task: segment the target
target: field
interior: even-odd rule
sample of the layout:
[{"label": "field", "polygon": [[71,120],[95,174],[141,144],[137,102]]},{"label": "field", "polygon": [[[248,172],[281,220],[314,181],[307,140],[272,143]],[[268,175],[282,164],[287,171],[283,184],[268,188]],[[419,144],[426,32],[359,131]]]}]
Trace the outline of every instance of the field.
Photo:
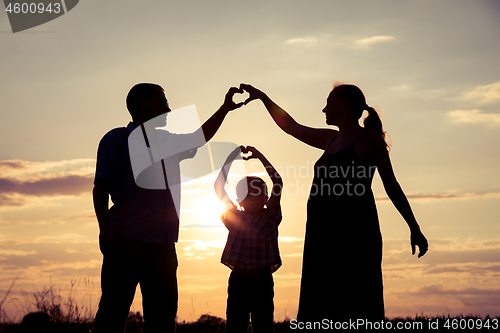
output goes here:
[{"label": "field", "polygon": [[[413,318],[400,318],[390,319],[381,323],[373,323],[371,327],[365,324],[356,328],[362,330],[371,328],[379,330],[383,328],[391,328],[397,331],[414,332],[437,331],[467,332],[490,331],[498,331],[499,317],[493,318],[480,318],[472,316],[444,317],[434,317],[432,318],[417,316]],[[50,316],[39,312],[34,320],[21,323],[4,323],[0,324],[0,333],[23,333],[27,332],[46,333],[89,333],[92,328],[92,320],[82,320],[79,322],[72,322],[64,321],[58,322],[50,320]],[[177,323],[176,333],[223,333],[225,330],[225,323],[224,319],[208,315],[202,315],[196,322],[188,323]],[[138,313],[130,313],[125,333],[142,333],[142,316]],[[284,321],[275,323],[275,333],[290,332],[294,332],[292,322],[288,321]],[[317,331],[321,331],[328,326],[326,323],[318,323],[318,325],[327,325]],[[250,327],[248,332],[252,332]],[[302,331],[297,328],[297,332]]]},{"label": "field", "polygon": [[[14,283],[0,302],[0,333],[25,333],[29,332],[44,333],[88,333],[92,330],[94,314],[91,307],[77,304],[72,291],[76,282],[72,281],[68,296],[63,299],[58,291],[53,286],[34,291],[30,293],[23,291],[24,300],[13,299],[8,296]],[[346,322],[333,322],[326,320],[314,323],[298,323],[293,319],[287,319],[281,322],[275,322],[275,333],[301,331],[305,328],[313,328],[318,331],[327,330],[337,328],[365,330],[369,329],[380,330],[399,330],[409,332],[436,331],[470,332],[487,331],[499,331],[500,317],[488,317],[483,318],[471,315],[429,317],[416,315],[415,317],[399,318],[387,318],[382,322],[368,322],[361,320]],[[177,322],[176,333],[223,333],[225,329],[225,319],[205,314],[194,322]],[[8,299],[22,305],[25,315],[21,323],[10,321],[2,307]],[[130,312],[126,327],[125,333],[142,333],[143,318],[140,312]],[[249,326],[249,332],[253,332]]]}]

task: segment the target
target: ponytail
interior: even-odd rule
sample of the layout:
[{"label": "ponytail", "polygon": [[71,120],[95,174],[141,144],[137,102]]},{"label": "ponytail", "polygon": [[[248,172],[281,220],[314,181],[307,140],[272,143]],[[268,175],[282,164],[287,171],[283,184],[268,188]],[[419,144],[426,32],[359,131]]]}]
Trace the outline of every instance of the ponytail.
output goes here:
[{"label": "ponytail", "polygon": [[334,93],[338,96],[340,100],[347,99],[350,110],[355,118],[355,119],[359,119],[361,117],[364,110],[368,110],[368,116],[365,118],[363,123],[365,128],[370,129],[374,129],[379,132],[382,136],[382,138],[385,142],[388,150],[390,150],[390,146],[386,140],[386,133],[383,129],[382,123],[380,118],[376,110],[371,107],[367,106],[365,97],[363,93],[357,86],[349,84],[338,84],[340,85],[335,85],[332,91]]},{"label": "ponytail", "polygon": [[[386,140],[386,133],[383,129],[382,122],[377,111],[373,108],[366,105],[364,109],[368,111],[368,116],[364,119],[363,124],[365,128],[369,129],[373,129],[377,131],[382,135],[382,138],[385,142]],[[386,145],[388,150],[390,150],[390,145],[386,142]]]},{"label": "ponytail", "polygon": [[384,134],[384,133],[381,120],[377,112],[374,108],[367,106],[365,108],[368,112],[368,116],[364,119],[363,123],[365,128],[371,129],[375,129],[376,130],[382,134]]}]

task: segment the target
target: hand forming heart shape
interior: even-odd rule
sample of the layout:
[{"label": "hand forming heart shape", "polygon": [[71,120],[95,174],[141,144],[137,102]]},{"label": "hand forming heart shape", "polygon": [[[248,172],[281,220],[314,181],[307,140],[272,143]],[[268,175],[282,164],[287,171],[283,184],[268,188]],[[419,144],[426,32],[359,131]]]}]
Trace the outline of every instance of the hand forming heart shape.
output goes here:
[{"label": "hand forming heart shape", "polygon": [[253,152],[249,151],[251,152],[242,152],[242,155],[241,155],[244,161],[246,161],[252,158],[255,158],[255,156],[253,156]]},{"label": "hand forming heart shape", "polygon": [[[240,146],[242,159],[246,161],[252,159],[257,159],[261,158],[262,155],[256,148],[252,146],[248,146],[244,147],[245,146]],[[245,156],[242,155],[246,154],[245,155]]]},{"label": "hand forming heart shape", "polygon": [[235,87],[231,87],[226,94],[223,106],[227,108],[230,112],[231,111],[240,107],[244,105],[245,101],[240,102],[236,103],[233,100],[234,95],[238,93],[239,94],[243,94],[245,91],[243,89]]}]

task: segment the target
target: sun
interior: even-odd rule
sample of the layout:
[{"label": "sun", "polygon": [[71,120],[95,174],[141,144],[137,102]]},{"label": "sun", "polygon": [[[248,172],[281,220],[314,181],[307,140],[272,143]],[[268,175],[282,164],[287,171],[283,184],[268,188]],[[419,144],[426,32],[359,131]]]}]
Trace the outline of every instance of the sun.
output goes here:
[{"label": "sun", "polygon": [[197,200],[196,201],[197,207],[203,216],[203,218],[206,222],[206,224],[217,224],[222,223],[220,219],[220,215],[226,210],[224,204],[217,199],[216,195],[207,195]]}]

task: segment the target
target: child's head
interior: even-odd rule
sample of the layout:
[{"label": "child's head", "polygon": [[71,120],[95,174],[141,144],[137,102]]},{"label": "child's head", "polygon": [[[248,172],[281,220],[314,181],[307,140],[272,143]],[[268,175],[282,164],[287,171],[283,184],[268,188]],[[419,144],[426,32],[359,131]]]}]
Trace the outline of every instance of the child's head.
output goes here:
[{"label": "child's head", "polygon": [[266,185],[265,181],[258,177],[249,176],[240,180],[236,186],[237,202],[242,206],[244,210],[250,213],[255,213],[262,209],[265,205],[267,203],[268,197],[267,185]]}]

